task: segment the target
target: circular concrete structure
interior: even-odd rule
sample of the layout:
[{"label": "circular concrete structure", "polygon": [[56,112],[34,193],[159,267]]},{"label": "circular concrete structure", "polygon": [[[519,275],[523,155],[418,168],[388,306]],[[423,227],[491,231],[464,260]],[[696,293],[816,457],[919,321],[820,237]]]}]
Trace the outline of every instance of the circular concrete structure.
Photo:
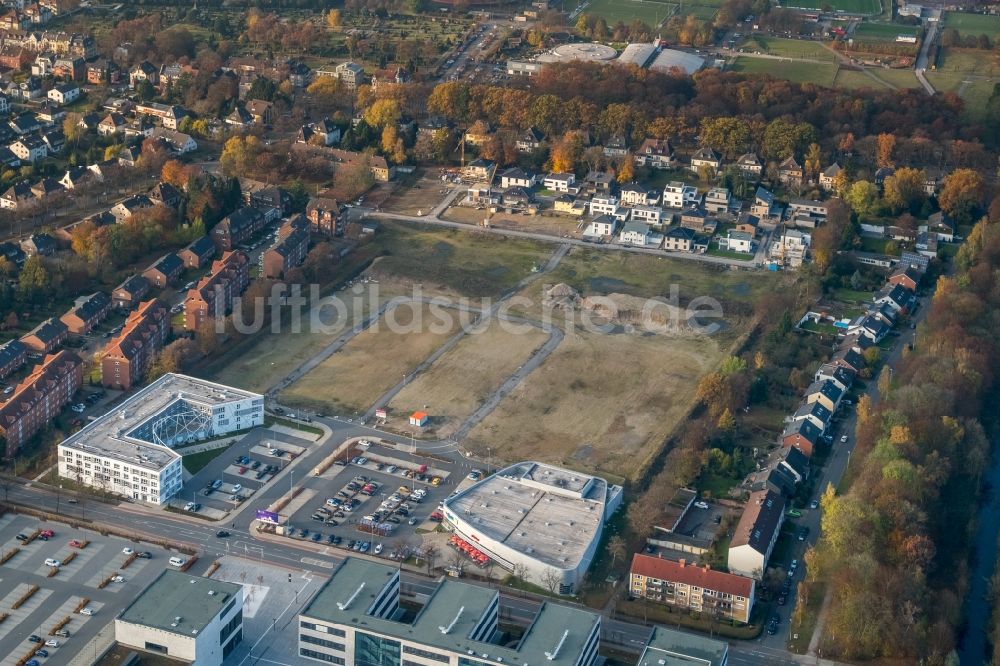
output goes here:
[{"label": "circular concrete structure", "polygon": [[595,43],[575,43],[560,45],[538,58],[539,61],[548,62],[598,62],[609,61],[617,57],[617,51],[611,47]]}]

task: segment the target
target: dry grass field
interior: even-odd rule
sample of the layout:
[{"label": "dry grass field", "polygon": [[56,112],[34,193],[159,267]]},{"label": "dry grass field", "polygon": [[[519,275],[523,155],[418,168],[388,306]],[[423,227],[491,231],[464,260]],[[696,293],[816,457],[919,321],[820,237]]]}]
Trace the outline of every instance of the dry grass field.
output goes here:
[{"label": "dry grass field", "polygon": [[[283,404],[316,410],[322,413],[351,414],[367,410],[379,396],[398,382],[438,348],[458,329],[458,321],[456,317],[436,318],[428,306],[403,304],[381,318],[376,326],[359,334],[340,350],[281,393],[280,399]],[[389,319],[404,327],[410,327],[417,315],[424,325],[412,326],[413,332],[398,333],[390,330]]]},{"label": "dry grass field", "polygon": [[422,431],[422,436],[445,439],[453,435],[464,419],[470,415],[547,340],[548,335],[539,329],[531,328],[517,334],[505,329],[495,318],[488,327],[474,334],[468,335],[409,384],[389,404],[391,418],[389,425],[399,425],[407,414],[418,409],[426,409],[430,416],[429,426]]},{"label": "dry grass field", "polygon": [[494,457],[509,461],[532,458],[628,478],[645,466],[690,407],[699,378],[719,362],[724,352],[713,338],[595,334],[571,332],[541,366],[510,393],[490,415],[472,431],[463,446],[483,455],[488,445]]}]

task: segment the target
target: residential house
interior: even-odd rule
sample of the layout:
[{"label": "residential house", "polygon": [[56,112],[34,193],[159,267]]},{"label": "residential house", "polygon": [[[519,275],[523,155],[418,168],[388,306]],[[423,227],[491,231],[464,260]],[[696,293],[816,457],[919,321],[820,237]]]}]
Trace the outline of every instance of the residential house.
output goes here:
[{"label": "residential house", "polygon": [[102,136],[111,136],[123,132],[127,122],[124,116],[116,112],[111,112],[100,121],[97,128],[98,134]]},{"label": "residential house", "polygon": [[699,233],[714,233],[717,226],[717,221],[708,217],[704,210],[697,207],[692,207],[683,211],[679,217],[681,226],[692,229]]},{"label": "residential house", "polygon": [[189,331],[196,331],[205,321],[225,315],[231,310],[235,299],[244,292],[249,283],[249,260],[244,253],[237,251],[227,251],[222,254],[221,258],[213,262],[210,274],[200,280],[196,286],[189,291],[184,304],[185,320],[185,328]]},{"label": "residential house", "polygon": [[111,300],[104,292],[96,292],[87,296],[82,296],[76,299],[73,308],[59,318],[66,325],[70,333],[76,335],[86,335],[107,316],[111,307]]},{"label": "residential house", "polygon": [[49,318],[39,324],[29,332],[19,339],[31,353],[48,354],[64,342],[68,335],[69,331],[68,327],[59,319]]},{"label": "residential house", "polygon": [[11,210],[22,210],[29,206],[36,204],[38,201],[30,185],[27,181],[21,181],[8,188],[0,197],[0,209]]},{"label": "residential house", "polygon": [[341,139],[341,129],[336,125],[328,117],[318,122],[305,125],[301,128],[297,136],[296,141],[300,143],[312,144],[316,144],[329,147],[338,144]]},{"label": "residential house", "polygon": [[753,254],[755,249],[755,245],[753,237],[751,234],[733,229],[729,229],[725,236],[720,238],[718,242],[719,249],[734,252]]},{"label": "residential house", "polygon": [[618,238],[619,243],[625,245],[630,245],[638,247],[650,247],[654,248],[659,247],[663,240],[663,236],[652,232],[647,224],[639,221],[629,221],[624,224]]},{"label": "residential house", "polygon": [[130,85],[133,89],[140,83],[144,81],[149,81],[155,88],[159,83],[159,69],[147,61],[143,61],[132,68],[129,72],[129,79]]},{"label": "residential house", "polygon": [[746,233],[753,237],[755,236],[759,228],[760,221],[758,217],[750,213],[741,212],[737,218],[734,229],[740,232]]},{"label": "residential house", "polygon": [[21,447],[50,422],[70,401],[82,384],[82,360],[74,353],[64,350],[57,354],[47,355],[41,364],[35,367],[31,374],[18,384],[8,400],[0,406],[0,433],[6,444],[5,457],[9,459],[17,455]]},{"label": "residential house", "polygon": [[676,607],[689,612],[705,613],[712,617],[744,624],[749,624],[755,597],[755,579],[739,575],[712,570],[707,566],[698,566],[683,559],[674,561],[637,552],[633,557],[630,572],[629,595]]},{"label": "residential house", "polygon": [[290,214],[294,205],[294,200],[289,191],[277,186],[266,186],[249,192],[249,204],[262,210],[274,210],[278,212],[278,218]]},{"label": "residential house", "polygon": [[0,379],[4,379],[25,365],[27,358],[27,348],[20,340],[14,339],[0,345]]},{"label": "residential house", "polygon": [[[853,383],[855,373],[841,364],[829,362],[821,365],[817,370],[813,377],[814,381],[831,381],[842,391],[846,392],[850,388]],[[867,336],[859,336],[859,338],[867,340]]]},{"label": "residential house", "polygon": [[57,155],[61,153],[65,146],[65,136],[61,128],[54,128],[42,131],[41,138],[46,147],[47,155]]},{"label": "residential house", "polygon": [[160,182],[151,189],[147,195],[153,204],[173,208],[177,208],[183,198],[180,191],[170,183]]},{"label": "residential house", "polygon": [[759,491],[751,494],[731,539],[728,554],[728,566],[730,573],[762,580],[770,557],[779,535],[784,518],[785,500],[781,495],[772,491]]},{"label": "residential house", "polygon": [[10,241],[0,242],[0,255],[13,264],[19,266],[23,264],[27,257],[25,253],[21,248],[19,244],[14,243]]},{"label": "residential house", "polygon": [[506,189],[512,187],[530,188],[534,187],[537,182],[537,176],[531,173],[515,167],[505,170],[501,175],[501,188]]},{"label": "residential house", "polygon": [[41,137],[34,135],[25,135],[8,146],[12,152],[22,161],[33,164],[38,161],[45,159],[48,155],[48,147]]},{"label": "residential house", "polygon": [[857,333],[862,336],[867,337],[875,344],[880,343],[889,333],[891,327],[884,322],[871,315],[866,315],[857,318],[848,325],[847,333]]},{"label": "residential house", "polygon": [[607,215],[601,215],[590,222],[583,232],[583,236],[584,240],[601,241],[606,237],[615,235],[619,221],[615,218]]},{"label": "residential house", "polygon": [[514,207],[529,207],[533,200],[531,192],[523,187],[511,187],[502,192],[501,197],[504,206],[509,208]]},{"label": "residential house", "polygon": [[578,200],[567,194],[563,194],[555,198],[553,202],[553,210],[557,213],[563,213],[575,216],[581,216],[587,211],[587,203],[581,200]]},{"label": "residential house", "polygon": [[819,429],[821,433],[825,433],[830,424],[832,416],[832,411],[821,404],[816,402],[810,403],[804,401],[792,415],[792,420],[808,420]]},{"label": "residential house", "polygon": [[262,258],[262,272],[264,277],[268,279],[281,279],[291,269],[301,264],[304,260],[308,251],[309,239],[309,232],[303,229],[292,229],[272,247],[265,252]]},{"label": "residential house", "polygon": [[21,165],[21,160],[8,148],[4,146],[0,146],[0,165],[9,169],[18,169]]},{"label": "residential house", "polygon": [[26,112],[20,114],[9,120],[8,125],[17,135],[25,135],[37,132],[42,129],[42,125],[34,114]]},{"label": "residential house", "polygon": [[10,111],[10,104],[9,99],[6,95],[0,94],[0,115],[7,115]]},{"label": "residential house", "polygon": [[799,449],[806,457],[811,457],[816,447],[820,442],[823,433],[821,429],[808,419],[793,420],[786,425],[780,437],[781,447]]},{"label": "residential house", "polygon": [[58,247],[56,240],[51,235],[44,233],[36,233],[21,241],[21,249],[29,256],[51,256],[57,251]]},{"label": "residential house", "polygon": [[795,497],[799,484],[809,477],[809,457],[797,448],[790,446],[779,448],[769,455],[765,463],[759,466],[759,470],[750,473],[742,486],[752,492],[764,490],[771,490],[787,498]]},{"label": "residential house", "polygon": [[934,233],[939,241],[948,242],[954,242],[955,230],[956,225],[953,219],[944,212],[939,211],[930,215],[928,219],[926,231]]},{"label": "residential house", "polygon": [[137,305],[148,292],[150,288],[149,281],[141,275],[132,275],[127,278],[117,287],[112,291],[112,304],[114,308],[122,310],[130,310]]},{"label": "residential house", "polygon": [[120,70],[117,64],[113,61],[101,58],[89,63],[88,62],[86,74],[87,83],[93,85],[117,84],[120,79]]},{"label": "residential house", "polygon": [[703,205],[706,211],[713,213],[724,213],[728,212],[731,201],[731,195],[728,188],[720,187],[714,187],[709,189],[705,196]]},{"label": "residential house", "polygon": [[141,148],[138,146],[125,146],[119,151],[118,158],[118,164],[122,166],[130,167],[135,167],[138,163],[141,156]]},{"label": "residential house", "polygon": [[180,276],[184,268],[184,264],[177,254],[173,253],[169,253],[164,255],[143,271],[142,276],[148,280],[151,285],[161,289],[176,281]]},{"label": "residential house", "polygon": [[894,312],[907,311],[912,311],[916,302],[914,292],[909,290],[902,285],[888,283],[874,295],[873,299],[874,303],[880,305],[884,304],[889,306]]},{"label": "residential house", "polygon": [[898,319],[899,311],[895,309],[888,303],[880,303],[873,305],[867,307],[867,312],[892,328]]},{"label": "residential house", "polygon": [[814,381],[806,390],[804,396],[807,403],[817,402],[825,407],[832,412],[836,411],[845,392],[830,380]]},{"label": "residential house", "polygon": [[354,90],[364,83],[364,69],[359,65],[352,62],[337,64],[335,71],[337,78],[344,84],[346,89],[350,90]]},{"label": "residential house", "polygon": [[701,200],[696,187],[677,181],[670,181],[664,188],[662,196],[662,203],[664,207],[678,209],[686,208],[690,206],[699,204]]},{"label": "residential house", "polygon": [[234,109],[225,119],[226,124],[241,130],[245,130],[253,124],[254,120],[253,116],[247,111],[245,107],[237,105]]},{"label": "residential house", "polygon": [[119,224],[132,217],[138,211],[143,209],[152,207],[154,204],[147,196],[143,194],[131,196],[123,200],[110,209],[110,213],[115,217]]},{"label": "residential house", "polygon": [[619,197],[622,204],[628,206],[652,205],[656,204],[659,198],[658,193],[635,183],[630,183],[619,188]]},{"label": "residential house", "polygon": [[664,215],[664,211],[660,207],[653,205],[636,205],[631,210],[631,219],[653,225],[659,225],[663,224],[665,220]]},{"label": "residential house", "polygon": [[763,172],[763,164],[755,153],[747,153],[738,158],[734,165],[746,176],[759,178]]},{"label": "residential house", "polygon": [[58,181],[62,187],[68,190],[75,190],[93,183],[101,182],[103,179],[99,170],[95,170],[82,166],[76,166],[74,167],[69,167],[61,179]]},{"label": "residential house", "polygon": [[[57,58],[53,64],[52,73],[55,78],[70,81],[84,81],[86,77],[86,63],[83,58],[70,56]],[[79,88],[77,88],[77,93],[80,93]]]},{"label": "residential house", "polygon": [[792,187],[801,187],[803,180],[804,174],[802,166],[797,162],[794,156],[789,156],[778,165],[778,179],[782,184]]},{"label": "residential house", "polygon": [[46,77],[51,75],[56,57],[55,53],[47,52],[36,54],[35,60],[31,63],[31,74],[40,77]]},{"label": "residential house", "polygon": [[152,127],[151,136],[166,142],[169,148],[174,154],[181,155],[191,152],[197,149],[198,145],[194,138],[185,133],[161,127]]},{"label": "residential house", "polygon": [[830,363],[838,366],[852,373],[857,374],[865,367],[865,362],[862,355],[850,347],[843,347],[836,352],[831,356]]},{"label": "residential house", "polygon": [[571,173],[550,173],[543,178],[543,187],[547,190],[559,193],[569,193],[575,184],[575,175]]},{"label": "residential house", "polygon": [[150,102],[137,105],[135,108],[136,115],[154,118],[159,120],[164,128],[171,130],[178,130],[182,120],[189,115],[188,111],[181,107],[176,105],[170,105]]},{"label": "residential house", "polygon": [[464,138],[466,144],[477,147],[481,146],[493,137],[493,130],[488,122],[481,120],[477,120],[466,132]]},{"label": "residential house", "polygon": [[339,221],[340,217],[340,208],[337,202],[332,198],[311,198],[306,207],[306,216],[311,226],[310,230],[314,233],[323,234],[330,237],[342,235],[343,231],[342,226]]},{"label": "residential house", "polygon": [[267,100],[251,100],[246,103],[246,111],[251,115],[253,123],[257,125],[266,126],[270,125],[273,121],[273,104]]},{"label": "residential house", "polygon": [[934,167],[926,167],[924,170],[924,188],[925,194],[929,197],[935,196],[939,193],[944,181],[948,174],[945,170]]},{"label": "residential house", "polygon": [[206,235],[193,241],[177,253],[185,268],[199,269],[205,266],[214,258],[216,251],[215,245],[210,237]]},{"label": "residential house", "polygon": [[395,166],[389,164],[385,158],[381,156],[372,156],[370,159],[370,170],[375,180],[379,182],[388,182],[394,179],[396,171]]},{"label": "residential house", "polygon": [[772,193],[763,187],[758,187],[756,191],[754,201],[750,209],[750,213],[757,216],[763,220],[771,220],[778,217],[780,211],[776,205]]},{"label": "residential house", "polygon": [[25,68],[32,60],[32,52],[20,46],[13,44],[4,44],[0,49],[0,67],[12,70],[19,71]]},{"label": "residential house", "polygon": [[887,280],[888,284],[899,285],[915,293],[920,283],[921,275],[918,271],[908,266],[900,265],[889,276]]},{"label": "residential house", "polygon": [[545,139],[545,135],[538,129],[534,127],[530,127],[523,132],[518,137],[515,144],[517,151],[523,153],[530,153],[540,148]]},{"label": "residential house", "polygon": [[628,155],[628,143],[625,137],[620,135],[616,135],[608,138],[602,149],[604,156],[611,158],[621,158]]},{"label": "residential house", "polygon": [[833,191],[837,180],[843,170],[838,163],[834,162],[820,173],[819,178],[819,184],[821,188],[827,191]]},{"label": "residential house", "polygon": [[102,385],[107,388],[127,391],[144,379],[149,366],[156,354],[164,346],[170,331],[170,315],[167,305],[156,298],[141,303],[135,311],[130,313],[121,331],[105,348],[101,357]]},{"label": "residential house", "polygon": [[633,158],[636,165],[642,167],[646,167],[654,169],[666,169],[673,168],[675,163],[673,148],[668,140],[647,138],[643,142],[635,152]]},{"label": "residential house", "polygon": [[594,196],[589,203],[589,211],[591,216],[609,215],[617,217],[619,213],[620,209],[617,198],[613,196]]},{"label": "residential house", "polygon": [[703,167],[712,170],[713,173],[717,173],[721,166],[721,161],[717,153],[712,148],[704,147],[699,149],[692,155],[690,163],[690,170],[696,173],[700,173]]},{"label": "residential house", "polygon": [[463,170],[463,176],[467,178],[474,179],[480,181],[489,181],[492,177],[496,165],[492,162],[479,158],[469,163]]},{"label": "residential house", "polygon": [[692,252],[694,249],[694,245],[696,237],[696,232],[692,229],[684,227],[675,227],[668,230],[665,235],[664,244],[664,249],[670,251]]},{"label": "residential house", "polygon": [[62,192],[65,192],[66,188],[57,180],[50,178],[44,178],[32,185],[32,192],[38,199],[42,200]]},{"label": "residential house", "polygon": [[769,254],[771,260],[776,261],[779,265],[796,268],[806,261],[811,241],[810,234],[794,229],[786,229],[781,232],[779,239],[773,242]]},{"label": "residential house", "polygon": [[615,181],[614,175],[609,172],[592,170],[585,177],[583,186],[586,193],[592,196],[599,195],[611,195]]},{"label": "residential house", "polygon": [[243,207],[227,216],[212,229],[211,236],[218,250],[228,252],[235,249],[263,230],[265,223],[265,218],[261,211],[254,207]]}]

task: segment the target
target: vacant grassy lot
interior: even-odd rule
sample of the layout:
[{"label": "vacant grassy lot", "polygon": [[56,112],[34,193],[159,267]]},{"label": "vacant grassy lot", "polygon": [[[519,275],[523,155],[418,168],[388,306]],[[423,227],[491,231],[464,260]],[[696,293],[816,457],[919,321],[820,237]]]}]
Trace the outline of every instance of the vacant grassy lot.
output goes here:
[{"label": "vacant grassy lot", "polygon": [[571,332],[551,355],[510,394],[465,440],[465,446],[483,454],[489,445],[493,455],[509,461],[536,458],[573,467],[631,477],[655,454],[690,406],[699,378],[717,364],[723,355],[715,340],[708,337],[643,336]]},{"label": "vacant grassy lot", "polygon": [[325,413],[345,413],[364,412],[387,390],[393,386],[442,344],[458,329],[457,317],[437,317],[428,306],[403,304],[383,316],[375,326],[359,334],[336,353],[281,393],[281,401],[286,404],[315,410]]},{"label": "vacant grassy lot", "polygon": [[437,290],[477,297],[496,296],[516,285],[520,280],[530,275],[533,267],[544,264],[554,250],[553,245],[525,240],[507,238],[487,233],[478,234],[474,232],[384,221],[374,242],[383,254],[371,269],[372,274],[382,279],[421,284],[425,290]]},{"label": "vacant grassy lot", "polygon": [[957,29],[964,36],[986,34],[991,36],[1000,35],[1000,16],[955,12],[948,12],[945,17],[944,27]]},{"label": "vacant grassy lot", "polygon": [[389,198],[382,204],[382,208],[386,211],[411,215],[425,215],[447,195],[445,184],[435,177],[436,172],[427,172],[421,169],[401,183]]},{"label": "vacant grassy lot", "polygon": [[546,341],[549,336],[538,328],[528,328],[518,334],[506,329],[495,318],[488,327],[479,332],[467,336],[423,373],[419,375],[392,400],[389,406],[394,417],[393,423],[398,424],[404,416],[418,409],[426,409],[430,416],[429,426],[423,430],[425,435],[444,439],[450,437],[466,418],[475,410]]},{"label": "vacant grassy lot", "polygon": [[729,70],[753,74],[765,74],[799,83],[810,82],[825,86],[832,86],[839,67],[835,64],[757,58],[740,56],[736,60]]},{"label": "vacant grassy lot", "polygon": [[990,52],[952,48],[945,48],[938,69],[926,71],[927,80],[938,90],[944,92],[955,92],[965,100],[967,113],[972,120],[982,119],[988,101],[992,93],[994,85],[1000,78],[1000,58]]},{"label": "vacant grassy lot", "polygon": [[917,88],[919,84],[911,69],[901,69],[873,68],[868,70],[872,76],[870,76],[864,72],[840,68],[835,79],[834,86],[838,88],[857,89],[863,88],[884,89]]},{"label": "vacant grassy lot", "polygon": [[759,51],[764,54],[793,58],[804,58],[832,62],[836,60],[836,55],[817,41],[755,36],[743,43],[740,47],[749,51]]},{"label": "vacant grassy lot", "polygon": [[910,26],[887,23],[880,23],[864,22],[856,30],[854,34],[855,39],[874,41],[894,41],[897,35],[910,35],[919,37],[922,29],[918,26]]}]

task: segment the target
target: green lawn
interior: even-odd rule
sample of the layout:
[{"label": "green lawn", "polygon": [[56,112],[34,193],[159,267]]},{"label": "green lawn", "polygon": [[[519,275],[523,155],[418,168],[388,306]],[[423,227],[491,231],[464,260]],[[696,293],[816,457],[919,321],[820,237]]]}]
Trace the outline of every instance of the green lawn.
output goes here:
[{"label": "green lawn", "polygon": [[837,300],[846,303],[866,303],[872,300],[872,292],[864,291],[859,291],[845,288],[842,288],[834,290],[833,297]]},{"label": "green lawn", "polygon": [[719,249],[717,245],[711,244],[706,254],[741,261],[752,261],[755,255],[746,253]]},{"label": "green lawn", "polygon": [[792,0],[787,5],[788,8],[796,9],[819,10],[828,5],[836,12],[869,16],[881,14],[883,10],[882,3],[878,0]]},{"label": "green lawn", "polygon": [[986,34],[992,36],[1000,35],[1000,16],[957,12],[948,12],[945,17],[944,27],[957,29],[964,36]]},{"label": "green lawn", "polygon": [[836,77],[838,69],[837,65],[806,62],[799,62],[756,58],[741,56],[730,66],[730,70],[751,74],[765,74],[799,83],[811,82],[825,86],[832,86]]},{"label": "green lawn", "polygon": [[[665,21],[677,11],[679,4],[672,2],[663,2],[656,0],[591,0],[582,12],[591,15],[604,17],[611,26],[621,20],[627,24],[634,20],[638,19],[651,26],[656,27]],[[567,3],[565,7],[566,11],[571,11],[571,6],[578,6],[578,2],[573,4]],[[685,6],[685,13],[689,13],[689,7]]]},{"label": "green lawn", "polygon": [[751,51],[759,51],[764,54],[793,58],[803,58],[834,62],[836,58],[835,54],[818,42],[810,40],[803,40],[756,36],[747,40],[739,47]]},{"label": "green lawn", "polygon": [[874,41],[893,41],[897,35],[907,35],[920,36],[921,32],[921,28],[917,26],[910,26],[887,23],[881,23],[865,22],[858,27],[854,34],[855,39]]},{"label": "green lawn", "polygon": [[202,469],[213,460],[225,452],[228,447],[219,447],[221,448],[195,453],[190,455],[184,456],[182,462],[185,469],[191,474],[195,474]]}]

